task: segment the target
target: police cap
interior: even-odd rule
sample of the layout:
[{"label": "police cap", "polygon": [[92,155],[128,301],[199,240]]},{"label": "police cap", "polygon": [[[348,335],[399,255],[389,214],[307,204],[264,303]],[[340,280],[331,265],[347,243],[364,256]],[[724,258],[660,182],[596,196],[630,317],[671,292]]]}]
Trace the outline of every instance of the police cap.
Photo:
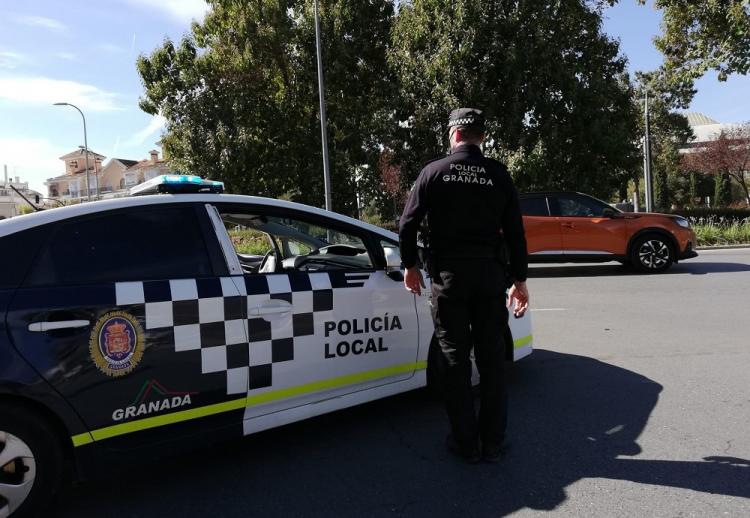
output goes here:
[{"label": "police cap", "polygon": [[483,113],[481,110],[473,108],[459,108],[452,111],[449,116],[448,127],[473,127],[484,130],[485,125],[485,121]]}]

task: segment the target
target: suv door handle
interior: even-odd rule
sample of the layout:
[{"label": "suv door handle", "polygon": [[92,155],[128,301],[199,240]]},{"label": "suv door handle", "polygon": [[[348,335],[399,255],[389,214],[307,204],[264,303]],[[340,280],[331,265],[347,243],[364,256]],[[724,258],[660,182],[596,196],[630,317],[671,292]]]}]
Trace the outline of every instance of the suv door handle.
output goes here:
[{"label": "suv door handle", "polygon": [[68,320],[66,321],[49,321],[32,323],[28,325],[28,330],[31,332],[42,332],[65,329],[88,327],[90,324],[90,320]]},{"label": "suv door handle", "polygon": [[573,223],[569,223],[563,222],[565,223],[561,223],[561,226],[565,228],[574,228],[574,224]]}]

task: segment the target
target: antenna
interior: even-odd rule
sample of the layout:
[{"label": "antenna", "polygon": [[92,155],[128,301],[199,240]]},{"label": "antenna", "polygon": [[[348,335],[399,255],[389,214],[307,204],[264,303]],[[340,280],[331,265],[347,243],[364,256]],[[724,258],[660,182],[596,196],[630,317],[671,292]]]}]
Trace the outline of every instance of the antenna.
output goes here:
[{"label": "antenna", "polygon": [[13,191],[14,191],[26,201],[36,212],[44,210],[31,203],[15,186],[13,186],[11,182],[10,187]]}]

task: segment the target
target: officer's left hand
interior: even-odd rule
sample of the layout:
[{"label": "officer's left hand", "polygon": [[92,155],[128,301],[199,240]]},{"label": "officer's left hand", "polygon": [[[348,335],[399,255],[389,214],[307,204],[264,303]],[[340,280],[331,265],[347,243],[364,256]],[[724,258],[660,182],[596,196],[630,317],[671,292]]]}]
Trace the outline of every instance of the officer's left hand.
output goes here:
[{"label": "officer's left hand", "polygon": [[423,279],[422,274],[418,267],[414,266],[414,267],[406,269],[404,280],[404,284],[406,289],[417,295],[421,295],[421,288],[425,288],[424,280]]},{"label": "officer's left hand", "polygon": [[513,313],[515,318],[521,318],[528,308],[529,302],[529,294],[526,282],[516,281],[510,289],[508,295],[507,307],[512,307]]}]

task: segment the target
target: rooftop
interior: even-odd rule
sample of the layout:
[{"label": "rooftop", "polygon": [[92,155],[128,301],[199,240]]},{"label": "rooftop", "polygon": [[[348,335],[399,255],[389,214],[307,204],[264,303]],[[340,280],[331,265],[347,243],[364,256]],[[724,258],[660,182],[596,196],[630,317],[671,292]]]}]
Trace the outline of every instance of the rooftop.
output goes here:
[{"label": "rooftop", "polygon": [[689,123],[691,127],[706,125],[710,125],[719,124],[719,122],[709,117],[704,114],[696,112],[687,112],[684,114],[687,118]]}]

